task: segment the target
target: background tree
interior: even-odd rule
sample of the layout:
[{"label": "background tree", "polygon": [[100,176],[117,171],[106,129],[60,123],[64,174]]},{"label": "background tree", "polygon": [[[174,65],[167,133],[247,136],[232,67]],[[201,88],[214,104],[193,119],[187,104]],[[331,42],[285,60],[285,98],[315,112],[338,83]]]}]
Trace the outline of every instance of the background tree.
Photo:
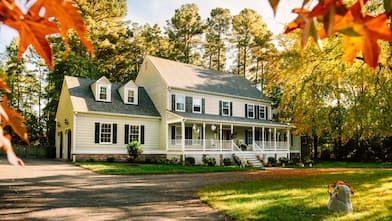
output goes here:
[{"label": "background tree", "polygon": [[171,45],[171,52],[170,58],[174,60],[186,63],[196,63],[197,55],[191,51],[197,47],[195,45],[201,41],[195,37],[203,33],[204,26],[201,20],[201,16],[199,15],[198,8],[196,4],[186,4],[182,5],[180,9],[176,9],[173,17],[169,20],[167,20],[166,32],[169,38]]},{"label": "background tree", "polygon": [[206,40],[204,44],[204,56],[203,56],[206,61],[208,68],[220,71],[225,70],[226,56],[226,48],[225,43],[228,36],[231,24],[231,17],[229,9],[220,8],[216,8],[211,10],[209,19],[207,19]]}]

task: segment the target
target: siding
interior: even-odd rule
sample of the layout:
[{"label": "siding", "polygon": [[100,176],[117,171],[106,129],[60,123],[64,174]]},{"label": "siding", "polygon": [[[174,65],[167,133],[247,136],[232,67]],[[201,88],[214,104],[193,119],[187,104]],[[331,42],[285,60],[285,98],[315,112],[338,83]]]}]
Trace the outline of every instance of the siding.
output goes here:
[{"label": "siding", "polygon": [[179,94],[187,96],[193,96],[204,97],[205,99],[205,114],[219,115],[219,102],[220,100],[229,101],[233,102],[233,116],[238,117],[245,117],[245,104],[265,105],[269,108],[268,113],[269,113],[269,117],[271,117],[271,108],[270,103],[243,98],[243,99],[239,98],[235,98],[227,96],[223,96],[213,95],[206,93],[201,93],[191,92],[184,90],[176,89],[172,89],[170,93],[168,94],[167,99],[167,104],[168,109],[171,109],[171,95],[174,94]]},{"label": "siding", "polygon": [[167,103],[169,99],[167,95],[168,91],[167,84],[151,62],[147,59],[145,59],[142,65],[139,73],[136,79],[135,83],[139,86],[143,86],[153,102],[156,108],[162,117],[159,135],[161,136],[157,138],[161,141],[160,142],[162,151],[166,149],[166,137],[167,133],[166,129],[166,121],[165,117],[166,115],[166,111],[168,108]]},{"label": "siding", "polygon": [[[62,158],[65,159],[67,158],[67,137],[65,133],[66,130],[71,129],[72,132],[73,130],[74,120],[73,116],[72,105],[70,95],[68,89],[68,87],[65,80],[64,80],[60,96],[58,107],[56,114],[56,120],[60,123],[61,127],[56,127],[56,158],[60,158],[60,137],[58,134],[59,132],[63,133],[63,149]],[[65,126],[64,121],[66,118],[69,123],[70,124],[66,125]],[[71,143],[71,147],[74,147],[74,139],[72,139]],[[71,152],[75,151],[72,148]]]},{"label": "siding", "polygon": [[[78,137],[76,141],[77,153],[102,154],[106,153],[109,154],[127,154],[126,145],[124,142],[124,137],[125,133],[124,128],[125,124],[145,125],[145,144],[142,145],[144,153],[155,153],[160,151],[160,119],[152,119],[132,117],[99,115],[95,114],[79,113],[77,116],[77,129],[76,133]],[[96,144],[94,141],[94,126],[95,122],[106,123],[117,123],[117,144]]]}]

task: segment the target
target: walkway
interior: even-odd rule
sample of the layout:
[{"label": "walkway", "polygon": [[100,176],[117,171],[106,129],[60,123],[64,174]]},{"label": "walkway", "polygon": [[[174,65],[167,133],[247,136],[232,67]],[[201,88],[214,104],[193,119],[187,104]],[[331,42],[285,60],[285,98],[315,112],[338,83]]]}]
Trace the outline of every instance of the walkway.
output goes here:
[{"label": "walkway", "polygon": [[305,170],[279,169],[251,172],[241,172],[193,174],[152,175],[122,176],[100,175],[70,164],[57,161],[27,161],[24,168],[9,166],[3,158],[0,162],[0,220],[107,220],[229,220],[227,217],[204,204],[196,197],[196,190],[208,185],[245,180],[261,179],[286,176],[302,176],[317,173],[327,173],[341,171],[345,169],[329,170],[315,170],[311,169]]}]

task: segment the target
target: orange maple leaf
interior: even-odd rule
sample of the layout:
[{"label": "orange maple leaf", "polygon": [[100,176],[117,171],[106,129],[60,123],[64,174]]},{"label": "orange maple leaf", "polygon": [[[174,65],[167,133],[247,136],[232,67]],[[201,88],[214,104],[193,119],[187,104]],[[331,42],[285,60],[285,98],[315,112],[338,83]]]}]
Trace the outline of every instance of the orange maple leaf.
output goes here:
[{"label": "orange maple leaf", "polygon": [[343,59],[344,59],[352,63],[359,52],[362,51],[364,60],[370,67],[375,68],[378,64],[378,58],[380,51],[377,41],[380,39],[387,41],[392,41],[392,29],[388,25],[388,16],[384,13],[377,16],[364,15],[361,10],[362,1],[358,1],[353,5],[351,6],[345,15],[337,18],[333,27],[334,31],[339,32],[344,34],[343,43],[344,52]]},{"label": "orange maple leaf", "polygon": [[1,105],[2,109],[6,114],[9,120],[6,120],[6,118],[2,118],[1,124],[3,129],[6,125],[9,125],[18,136],[24,141],[29,144],[29,140],[26,127],[26,122],[24,118],[17,112],[13,109],[8,106],[8,100],[6,96],[3,96]]},{"label": "orange maple leaf", "polygon": [[311,17],[318,17],[322,16],[323,25],[324,25],[323,29],[318,32],[323,34],[319,34],[320,38],[323,38],[331,35],[335,17],[337,15],[344,15],[347,11],[347,9],[343,2],[343,0],[322,0],[313,8],[309,15]]},{"label": "orange maple leaf", "polygon": [[297,9],[293,9],[293,12],[298,14],[298,16],[291,22],[287,25],[284,33],[286,34],[295,30],[296,29],[302,29],[301,40],[301,53],[303,56],[304,49],[308,40],[310,35],[317,43],[318,37],[316,29],[313,19],[313,18],[309,17],[309,11],[303,8],[295,8]]}]

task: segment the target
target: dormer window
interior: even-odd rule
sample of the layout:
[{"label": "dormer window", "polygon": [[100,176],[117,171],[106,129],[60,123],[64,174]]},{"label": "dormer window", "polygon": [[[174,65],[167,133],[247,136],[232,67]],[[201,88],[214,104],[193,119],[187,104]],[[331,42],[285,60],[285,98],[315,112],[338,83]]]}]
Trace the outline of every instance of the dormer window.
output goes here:
[{"label": "dormer window", "polygon": [[135,99],[134,94],[135,96],[134,90],[128,90],[127,94],[128,94],[127,98],[127,102],[130,103],[134,103]]},{"label": "dormer window", "polygon": [[106,101],[107,99],[107,87],[105,86],[100,86],[99,89],[99,100],[101,100]]}]

